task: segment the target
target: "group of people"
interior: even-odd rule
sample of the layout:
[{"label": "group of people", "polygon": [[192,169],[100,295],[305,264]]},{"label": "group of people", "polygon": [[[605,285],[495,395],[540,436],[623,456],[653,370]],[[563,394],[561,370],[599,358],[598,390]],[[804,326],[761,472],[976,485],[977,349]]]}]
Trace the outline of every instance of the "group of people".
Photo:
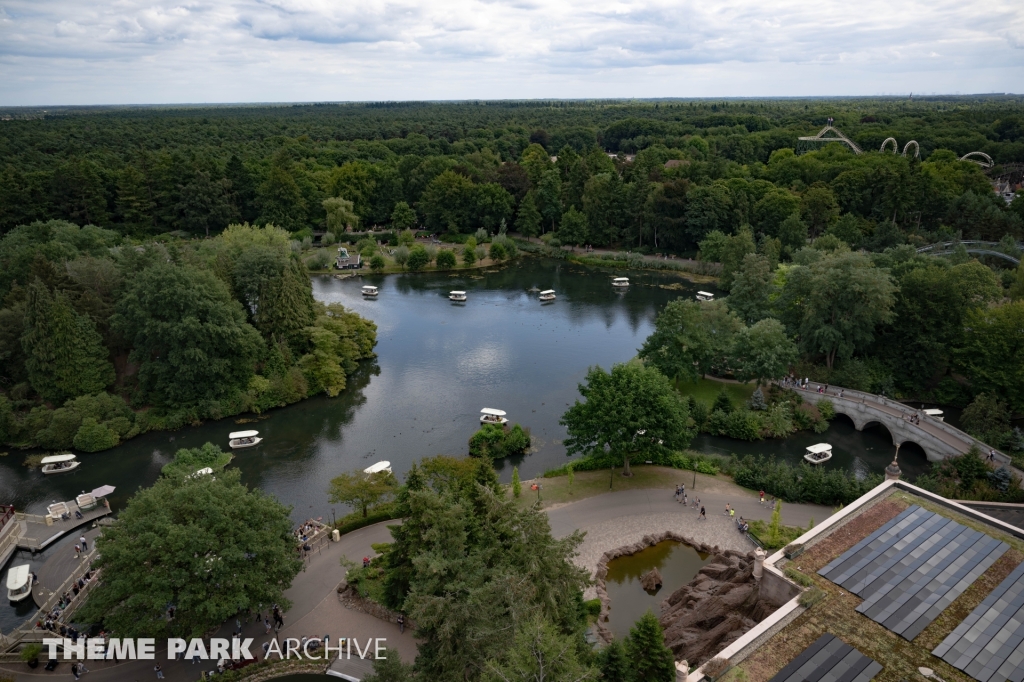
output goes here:
[{"label": "group of people", "polygon": [[[71,589],[63,593],[54,607],[41,621],[37,621],[36,627],[60,633],[62,637],[68,637],[77,642],[78,632],[74,628],[66,626],[59,621],[65,610],[93,578],[95,571],[89,571],[72,584]],[[33,579],[36,583],[38,579],[33,572]]]},{"label": "group of people", "polygon": [[902,418],[906,421],[908,421],[913,424],[918,425],[920,424],[920,415],[916,413],[909,415],[904,414]]}]

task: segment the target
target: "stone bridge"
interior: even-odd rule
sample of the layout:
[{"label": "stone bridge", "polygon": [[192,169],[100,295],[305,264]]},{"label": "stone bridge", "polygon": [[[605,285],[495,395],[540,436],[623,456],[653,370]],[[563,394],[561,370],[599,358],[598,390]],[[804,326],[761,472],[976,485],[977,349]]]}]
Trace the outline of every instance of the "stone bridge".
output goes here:
[{"label": "stone bridge", "polygon": [[[923,449],[929,461],[934,462],[967,452],[973,444],[986,454],[993,448],[962,431],[944,422],[926,415],[921,411],[899,402],[877,395],[830,385],[824,394],[817,391],[823,385],[811,382],[807,390],[796,389],[804,400],[815,404],[825,398],[833,403],[836,413],[849,417],[858,431],[875,424],[882,424],[892,436],[894,446],[908,442],[915,443]],[[996,461],[1012,468],[1010,458],[996,449]],[[910,416],[919,416],[920,422],[916,424],[909,421]]]}]

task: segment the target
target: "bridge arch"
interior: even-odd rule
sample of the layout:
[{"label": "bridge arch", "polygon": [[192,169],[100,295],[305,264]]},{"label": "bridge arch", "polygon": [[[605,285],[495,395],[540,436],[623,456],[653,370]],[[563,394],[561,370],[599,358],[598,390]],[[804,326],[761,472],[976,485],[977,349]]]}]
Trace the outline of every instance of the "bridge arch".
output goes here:
[{"label": "bridge arch", "polygon": [[898,150],[898,144],[895,138],[889,137],[883,141],[882,146],[881,144],[880,152],[885,152],[890,143],[892,147],[892,153],[896,154]]},{"label": "bridge arch", "polygon": [[919,145],[915,140],[910,140],[904,147],[902,154],[905,158],[908,154],[908,150],[912,144],[914,148],[914,153],[913,158],[919,158],[920,154]]}]

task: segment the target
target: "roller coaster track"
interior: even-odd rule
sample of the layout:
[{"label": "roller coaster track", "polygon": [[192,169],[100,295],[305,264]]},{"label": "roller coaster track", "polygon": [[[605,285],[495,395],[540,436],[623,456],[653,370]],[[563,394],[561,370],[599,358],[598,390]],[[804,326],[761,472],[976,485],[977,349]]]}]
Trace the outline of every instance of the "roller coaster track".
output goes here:
[{"label": "roller coaster track", "polygon": [[[982,248],[985,247],[993,247],[998,246],[998,242],[968,241],[958,242],[966,248],[967,253],[978,255],[987,255],[997,257],[1009,261],[1016,265],[1020,265],[1020,259],[990,248]],[[950,255],[954,253],[957,242],[944,242],[922,247],[917,249],[917,253],[926,253],[937,256]],[[1018,247],[1024,250],[1024,244],[1019,244]]]},{"label": "roller coaster track", "polygon": [[[803,141],[818,142],[842,142],[846,144],[857,154],[862,154],[863,150],[855,143],[836,128],[830,125],[826,125],[816,136],[799,137],[798,139]],[[825,137],[826,133],[831,132],[835,134],[835,137]]]}]

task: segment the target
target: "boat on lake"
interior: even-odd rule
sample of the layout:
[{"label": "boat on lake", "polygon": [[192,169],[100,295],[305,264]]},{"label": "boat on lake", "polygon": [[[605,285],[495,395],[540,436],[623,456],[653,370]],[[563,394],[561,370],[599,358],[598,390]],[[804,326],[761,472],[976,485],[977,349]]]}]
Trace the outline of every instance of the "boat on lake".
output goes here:
[{"label": "boat on lake", "polygon": [[384,471],[392,474],[392,470],[389,461],[380,461],[363,470],[366,475],[372,475]]},{"label": "boat on lake", "polygon": [[233,432],[229,434],[229,446],[233,449],[238,449],[252,447],[260,443],[263,439],[258,436],[258,431],[252,430],[248,431]]},{"label": "boat on lake", "polygon": [[13,566],[8,572],[6,584],[8,592],[8,598],[10,602],[15,603],[23,600],[30,596],[33,582],[33,577],[30,565]]},{"label": "boat on lake", "polygon": [[41,460],[43,474],[52,474],[69,472],[77,468],[81,463],[76,460],[75,454],[64,454],[45,457]]},{"label": "boat on lake", "polygon": [[617,277],[619,278],[614,278],[612,282],[612,286],[617,287],[628,287],[630,283],[628,278],[624,277]]},{"label": "boat on lake", "polygon": [[551,289],[540,292],[539,296],[539,300],[543,302],[551,301],[555,300],[556,296],[556,292]]},{"label": "boat on lake", "polygon": [[76,497],[76,501],[81,511],[88,511],[94,509],[97,504],[97,498],[91,493],[87,493],[83,492]]},{"label": "boat on lake", "polygon": [[939,409],[932,408],[923,410],[924,414],[935,419],[939,421],[944,421],[944,414],[943,410]]},{"label": "boat on lake", "polygon": [[714,300],[714,294],[709,292],[702,291],[698,291],[695,298],[699,301],[710,301]]},{"label": "boat on lake", "polygon": [[832,455],[832,446],[828,443],[818,443],[807,448],[804,457],[805,460],[812,464],[821,464],[831,459]]},{"label": "boat on lake", "polygon": [[509,421],[505,418],[506,412],[498,409],[488,408],[483,408],[481,411],[480,422],[484,424],[495,424],[504,425]]},{"label": "boat on lake", "polygon": [[467,301],[467,295],[465,291],[450,291],[449,296],[449,300],[457,302],[463,302]]},{"label": "boat on lake", "polygon": [[48,515],[55,520],[58,520],[65,517],[70,517],[71,513],[68,504],[65,502],[55,502],[47,507]]},{"label": "boat on lake", "polygon": [[361,287],[361,292],[363,296],[373,297],[377,297],[379,293],[378,287],[370,285],[365,285]]}]

